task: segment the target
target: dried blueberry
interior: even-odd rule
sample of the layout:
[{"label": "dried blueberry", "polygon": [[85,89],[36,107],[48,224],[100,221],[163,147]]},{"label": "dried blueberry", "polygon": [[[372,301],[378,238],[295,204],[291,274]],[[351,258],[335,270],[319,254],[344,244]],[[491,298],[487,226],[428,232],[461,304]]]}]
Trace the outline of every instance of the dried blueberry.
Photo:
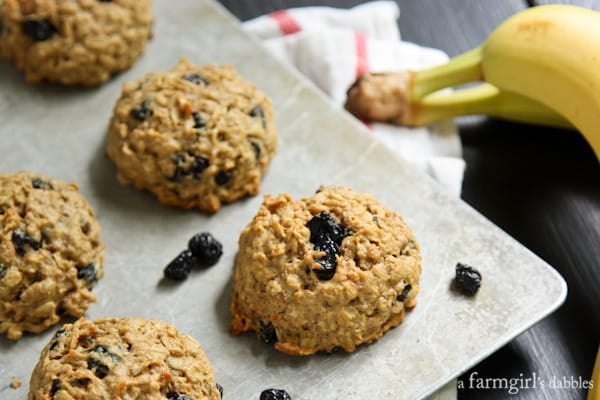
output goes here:
[{"label": "dried blueberry", "polygon": [[175,165],[175,170],[173,174],[169,179],[174,182],[181,182],[184,178],[186,174],[186,173],[183,167],[184,160],[184,156],[180,154],[177,154],[173,156],[173,161]]},{"label": "dried blueberry", "polygon": [[188,243],[188,247],[192,254],[196,259],[199,266],[206,267],[212,266],[218,262],[223,253],[222,248],[222,244],[208,232],[203,232],[193,236]]},{"label": "dried blueberry", "polygon": [[112,0],[99,0],[97,1],[104,2],[112,2]]},{"label": "dried blueberry", "polygon": [[55,27],[48,20],[44,19],[39,20],[37,19],[27,19],[22,24],[23,30],[25,34],[35,41],[43,41],[47,40],[53,36],[57,32]]},{"label": "dried blueberry", "polygon": [[258,334],[260,338],[264,343],[268,344],[272,344],[277,343],[278,339],[276,331],[271,322],[265,323],[260,320],[259,326],[259,330]]},{"label": "dried blueberry", "polygon": [[205,127],[206,125],[206,123],[204,119],[201,114],[202,113],[197,112],[193,112],[192,114],[194,121],[194,128],[196,129],[200,129]]},{"label": "dried blueberry", "polygon": [[190,73],[190,74],[183,76],[182,79],[192,82],[198,85],[208,85],[209,83],[207,79],[195,73]]},{"label": "dried blueberry", "polygon": [[191,250],[185,249],[187,250],[182,251],[179,255],[168,264],[164,270],[164,277],[175,280],[185,280],[188,276],[191,271],[192,267],[196,264],[196,260],[192,254]]},{"label": "dried blueberry", "polygon": [[40,242],[29,236],[21,230],[14,230],[11,239],[15,249],[16,253],[21,256],[25,254],[26,250],[26,246],[28,246],[34,250],[39,250],[42,246]]},{"label": "dried blueberry", "polygon": [[189,171],[189,173],[191,173],[195,179],[199,179],[204,170],[209,167],[209,160],[201,156],[194,156],[194,159]]},{"label": "dried blueberry", "polygon": [[87,362],[87,368],[93,371],[98,378],[102,379],[108,375],[109,371],[109,367],[98,360],[94,358],[89,358]]},{"label": "dried blueberry", "polygon": [[92,263],[82,267],[78,267],[78,269],[77,278],[80,279],[84,280],[88,285],[94,284],[97,280],[96,268],[94,264]]},{"label": "dried blueberry", "polygon": [[49,350],[51,351],[55,349],[58,346],[59,342],[59,338],[68,334],[68,331],[65,329],[60,329],[55,333],[54,338],[54,339],[50,346]]},{"label": "dried blueberry", "polygon": [[260,145],[258,142],[254,141],[251,140],[250,143],[254,151],[256,160],[260,160],[262,155],[262,150]]},{"label": "dried blueberry", "polygon": [[60,380],[58,379],[53,379],[50,392],[50,396],[54,396],[58,391],[62,389],[62,385]]},{"label": "dried blueberry", "polygon": [[260,117],[261,119],[262,125],[265,130],[267,125],[264,109],[260,105],[256,105],[249,113],[249,115],[253,118]]},{"label": "dried blueberry", "polygon": [[6,271],[7,273],[9,267],[4,265],[5,264],[0,263],[0,279],[1,279],[6,275]]},{"label": "dried blueberry", "polygon": [[482,277],[480,273],[472,267],[461,263],[457,263],[455,270],[455,277],[453,283],[455,289],[464,294],[470,296],[475,294],[478,290],[481,284]]},{"label": "dried blueberry", "polygon": [[396,297],[396,300],[400,302],[404,302],[404,301],[412,288],[410,284],[407,284],[403,289],[401,293]]},{"label": "dried blueberry", "polygon": [[265,390],[261,392],[260,399],[261,400],[291,400],[290,396],[285,390],[281,389],[275,389],[271,388]]},{"label": "dried blueberry", "polygon": [[32,182],[32,187],[36,189],[52,190],[53,188],[52,184],[39,178],[33,178],[31,182]]},{"label": "dried blueberry", "polygon": [[222,400],[223,396],[223,390],[224,390],[222,386],[218,383],[216,383],[216,386],[220,394],[220,397]]},{"label": "dried blueberry", "polygon": [[183,394],[181,394],[177,392],[171,391],[166,394],[167,398],[171,400],[192,400],[191,398]]},{"label": "dried blueberry", "polygon": [[216,174],[215,178],[215,182],[219,185],[225,185],[232,179],[233,175],[233,170],[221,170]]},{"label": "dried blueberry", "polygon": [[153,115],[153,111],[149,107],[147,101],[143,100],[141,104],[136,107],[134,107],[131,111],[131,115],[136,119],[140,121],[144,121],[149,117]]},{"label": "dried blueberry", "polygon": [[325,252],[325,256],[315,260],[320,264],[322,268],[314,271],[320,280],[328,280],[334,277],[337,265],[336,255],[340,254],[340,247],[342,242],[345,237],[351,234],[351,231],[341,224],[337,224],[327,212],[322,211],[311,219],[306,225],[310,231],[310,242],[314,245],[317,250]]}]

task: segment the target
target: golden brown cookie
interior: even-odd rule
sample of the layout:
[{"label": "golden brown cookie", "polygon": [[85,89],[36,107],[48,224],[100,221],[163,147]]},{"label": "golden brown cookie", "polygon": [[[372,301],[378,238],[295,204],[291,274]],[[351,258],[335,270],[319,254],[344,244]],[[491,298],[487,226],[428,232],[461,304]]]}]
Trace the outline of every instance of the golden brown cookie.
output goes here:
[{"label": "golden brown cookie", "polygon": [[251,330],[257,332],[263,341],[273,344],[277,350],[294,355],[308,355],[320,351],[330,352],[340,348],[351,353],[359,344],[372,342],[403,320],[406,310],[415,306],[421,271],[421,259],[419,247],[412,232],[398,213],[387,209],[373,196],[339,186],[321,187],[315,195],[296,200],[285,194],[274,197],[267,195],[256,216],[240,235],[233,280],[232,313],[231,331],[236,334]]},{"label": "golden brown cookie", "polygon": [[36,82],[44,80],[69,85],[96,86],[109,79],[113,74],[128,69],[137,59],[143,51],[150,36],[153,19],[151,0],[0,0],[0,55],[13,61],[19,70],[24,71],[27,81]]},{"label": "golden brown cookie", "polygon": [[108,138],[107,153],[117,166],[120,180],[133,184],[137,188],[150,191],[164,204],[184,208],[197,208],[209,212],[217,212],[223,203],[228,203],[248,195],[255,195],[259,192],[261,180],[278,146],[271,101],[251,83],[239,76],[231,66],[210,66],[197,67],[183,60],[169,71],[150,73],[140,80],[123,85],[123,92],[114,109]]},{"label": "golden brown cookie", "polygon": [[78,191],[78,186],[28,172],[0,175],[0,334],[6,334],[10,339],[19,340],[24,332],[39,333],[58,322],[62,315],[81,317],[91,302],[96,302],[96,296],[90,292],[103,273],[102,265],[104,250],[100,237],[100,228],[89,204]]},{"label": "golden brown cookie", "polygon": [[109,318],[92,321],[82,318],[72,324],[65,324],[54,336],[42,351],[40,358],[32,373],[28,400],[112,400],[116,399],[143,400],[217,400],[221,398],[210,363],[198,342],[189,335],[181,334],[174,326],[158,320],[149,320],[134,318]]}]

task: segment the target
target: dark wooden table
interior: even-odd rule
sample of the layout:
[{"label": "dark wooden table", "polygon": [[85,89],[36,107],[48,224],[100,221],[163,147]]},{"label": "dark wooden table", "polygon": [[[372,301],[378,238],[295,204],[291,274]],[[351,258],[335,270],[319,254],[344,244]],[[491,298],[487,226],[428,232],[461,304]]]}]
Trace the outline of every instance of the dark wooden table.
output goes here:
[{"label": "dark wooden table", "polygon": [[[586,391],[579,389],[558,389],[549,387],[552,380],[589,380],[600,339],[600,166],[589,146],[579,135],[573,132],[478,118],[459,119],[459,125],[467,166],[463,187],[462,198],[499,226],[558,270],[567,281],[569,289],[568,299],[560,309],[460,376],[467,388],[459,391],[459,399],[586,399]],[[552,3],[557,1],[491,0],[396,0],[401,9],[400,27],[404,40],[442,49],[452,56],[478,45],[494,27],[511,14],[535,3]],[[283,8],[313,5],[323,5],[347,8],[366,1],[356,0],[220,0],[241,21]],[[545,388],[533,390],[521,390],[515,395],[509,395],[506,390],[478,390],[468,387],[469,377],[474,371],[482,378],[519,378],[538,377],[546,382]],[[600,0],[562,1],[600,10]]]}]

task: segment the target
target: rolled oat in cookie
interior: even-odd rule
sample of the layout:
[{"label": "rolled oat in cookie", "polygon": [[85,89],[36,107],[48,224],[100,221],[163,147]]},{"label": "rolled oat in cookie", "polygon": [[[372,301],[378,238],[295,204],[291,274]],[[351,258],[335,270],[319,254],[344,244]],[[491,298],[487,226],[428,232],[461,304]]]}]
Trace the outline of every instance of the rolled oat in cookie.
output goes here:
[{"label": "rolled oat in cookie", "polygon": [[153,19],[152,0],[5,0],[0,3],[0,55],[13,61],[17,68],[23,71],[27,80],[31,82],[48,81],[68,85],[96,86],[104,82],[116,73],[128,69],[142,53],[151,34]]},{"label": "rolled oat in cookie", "polygon": [[401,323],[407,310],[415,307],[421,271],[421,255],[416,239],[400,214],[386,208],[373,196],[340,186],[320,187],[316,194],[297,200],[286,194],[275,196],[267,195],[257,214],[240,235],[238,252],[235,263],[231,309],[233,317],[230,327],[233,334],[255,331],[263,342],[274,345],[277,350],[294,355],[308,355],[320,351],[331,352],[340,348],[351,353],[360,344],[373,342],[391,328]]},{"label": "rolled oat in cookie", "polygon": [[215,380],[212,367],[199,343],[189,335],[181,334],[175,326],[158,320],[133,318],[106,318],[92,321],[82,318],[72,324],[66,324],[58,330],[42,351],[40,358],[32,373],[28,400],[113,400],[117,399],[140,400],[217,400],[221,398],[219,387]]},{"label": "rolled oat in cookie", "polygon": [[262,177],[276,152],[277,140],[271,101],[251,83],[239,76],[231,66],[195,66],[183,59],[173,68],[165,72],[150,73],[141,79],[124,85],[122,94],[115,106],[108,136],[107,153],[117,166],[119,179],[138,188],[152,192],[162,204],[184,208],[196,208],[211,213],[219,210],[222,204],[229,203],[241,198],[258,194]]},{"label": "rolled oat in cookie", "polygon": [[12,340],[19,340],[24,332],[40,333],[58,322],[63,315],[81,317],[92,302],[96,301],[95,295],[90,291],[103,274],[104,247],[100,238],[100,229],[92,209],[75,184],[70,184],[26,171],[14,174],[0,174],[0,334],[5,334]]}]

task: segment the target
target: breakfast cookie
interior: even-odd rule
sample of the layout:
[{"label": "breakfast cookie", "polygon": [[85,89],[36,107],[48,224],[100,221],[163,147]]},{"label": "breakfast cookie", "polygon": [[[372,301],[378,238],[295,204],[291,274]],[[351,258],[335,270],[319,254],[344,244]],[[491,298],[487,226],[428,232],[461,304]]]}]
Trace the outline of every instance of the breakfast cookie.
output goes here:
[{"label": "breakfast cookie", "polygon": [[44,80],[69,85],[96,86],[107,80],[115,73],[128,69],[142,53],[150,36],[153,19],[151,0],[2,0],[0,4],[0,55],[13,61],[19,70],[24,71],[27,81],[36,82]]},{"label": "breakfast cookie", "polygon": [[185,208],[198,208],[207,212],[217,212],[222,205],[246,196],[258,194],[262,177],[276,151],[277,140],[271,101],[251,83],[237,75],[233,67],[212,65],[197,67],[183,59],[170,71],[150,73],[140,80],[124,84],[122,95],[116,104],[110,126],[107,148],[108,155],[117,165],[119,178],[141,189],[151,191],[163,204]]},{"label": "breakfast cookie", "polygon": [[100,228],[88,203],[79,192],[76,184],[69,184],[27,171],[14,174],[0,174],[0,264],[0,334],[6,334],[10,339],[19,340],[24,332],[38,333],[57,323],[63,314],[80,317],[97,298],[91,292],[92,288],[103,273],[102,265],[104,253],[104,247],[100,239]]},{"label": "breakfast cookie", "polygon": [[82,318],[72,324],[65,324],[54,336],[42,351],[40,358],[32,373],[28,400],[88,400],[138,399],[153,400],[217,400],[221,398],[210,363],[198,342],[190,336],[179,333],[176,327],[161,321],[132,318],[108,318],[92,321]]},{"label": "breakfast cookie", "polygon": [[403,320],[406,310],[415,306],[421,271],[421,259],[419,247],[412,232],[398,213],[387,209],[371,195],[356,192],[351,189],[339,186],[322,187],[312,196],[297,200],[286,194],[274,197],[267,195],[257,214],[240,235],[233,279],[233,291],[231,308],[234,318],[230,325],[232,333],[237,334],[247,331],[256,331],[261,339],[283,352],[296,355],[308,355],[320,351],[330,352],[340,348],[351,353],[359,344],[372,342]]}]

